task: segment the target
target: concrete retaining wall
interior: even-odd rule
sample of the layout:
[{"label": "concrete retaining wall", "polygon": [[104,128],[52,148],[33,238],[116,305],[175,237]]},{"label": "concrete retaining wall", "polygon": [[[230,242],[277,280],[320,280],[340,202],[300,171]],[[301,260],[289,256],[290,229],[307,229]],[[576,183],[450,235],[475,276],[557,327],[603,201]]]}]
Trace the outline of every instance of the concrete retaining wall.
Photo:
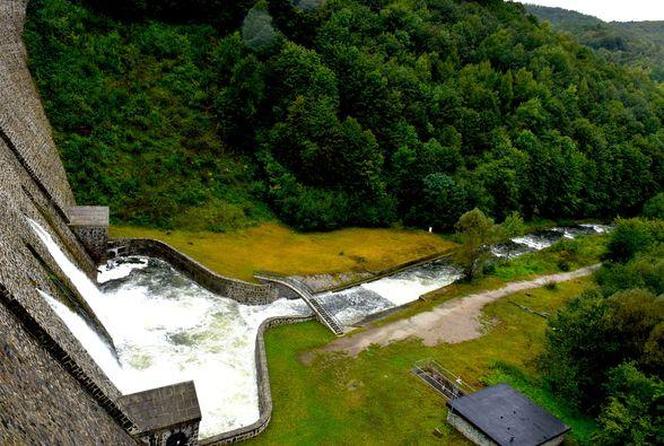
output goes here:
[{"label": "concrete retaining wall", "polygon": [[270,284],[256,284],[222,276],[210,270],[192,258],[178,251],[166,243],[157,240],[147,239],[113,239],[108,243],[109,252],[108,257],[131,255],[151,256],[164,260],[202,286],[215,293],[235,300],[241,303],[251,305],[262,305],[271,303],[281,297],[280,289]]},{"label": "concrete retaining wall", "polygon": [[270,389],[268,365],[264,341],[264,334],[266,330],[272,327],[314,320],[314,316],[307,316],[303,317],[276,317],[265,320],[260,326],[257,333],[255,350],[257,373],[257,380],[260,416],[256,422],[248,426],[214,436],[200,441],[200,446],[215,446],[235,443],[252,438],[258,435],[266,429],[270,421],[273,407]]}]

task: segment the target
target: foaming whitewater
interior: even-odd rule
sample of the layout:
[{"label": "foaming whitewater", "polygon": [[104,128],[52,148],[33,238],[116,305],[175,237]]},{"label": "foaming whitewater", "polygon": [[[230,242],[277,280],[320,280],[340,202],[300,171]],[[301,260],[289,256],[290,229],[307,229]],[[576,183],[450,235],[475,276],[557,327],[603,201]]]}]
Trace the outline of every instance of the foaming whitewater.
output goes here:
[{"label": "foaming whitewater", "polygon": [[581,224],[573,227],[555,227],[547,230],[539,231],[524,236],[512,238],[510,242],[497,245],[492,248],[492,253],[498,257],[506,257],[513,258],[528,252],[537,251],[547,248],[563,238],[568,239],[573,239],[582,235],[607,233],[611,228],[611,226],[599,224]]},{"label": "foaming whitewater", "polygon": [[104,310],[114,322],[108,329],[112,334],[123,370],[129,379],[122,392],[129,393],[188,380],[194,380],[203,416],[200,427],[200,434],[203,438],[253,423],[259,416],[256,380],[255,343],[258,327],[266,319],[277,316],[290,316],[311,314],[303,302],[282,299],[268,305],[258,306],[247,306],[207,291],[159,259],[140,258],[138,262],[129,265],[148,265],[132,270],[126,278],[106,281],[106,276],[114,270],[105,266],[100,275],[107,304]]},{"label": "foaming whitewater", "polygon": [[416,300],[422,295],[451,284],[462,276],[461,270],[443,261],[437,261],[406,270],[399,273],[337,292],[330,292],[317,295],[315,298],[344,325],[351,325],[365,318],[366,316],[409,303]]},{"label": "foaming whitewater", "polygon": [[142,269],[148,267],[148,262],[147,258],[131,257],[133,258],[122,259],[115,261],[109,260],[103,270],[103,274],[98,274],[97,281],[99,284],[103,284],[109,281],[121,279],[126,277],[135,269]]},{"label": "foaming whitewater", "polygon": [[42,290],[37,289],[38,293],[41,295],[79,341],[97,364],[102,368],[110,380],[119,388],[123,383],[123,372],[120,365],[111,348],[98,334],[81,316]]},{"label": "foaming whitewater", "polygon": [[110,348],[82,317],[44,292],[39,292],[120,391],[127,394],[189,380],[194,380],[202,413],[199,435],[203,438],[253,423],[259,416],[255,356],[255,341],[259,325],[266,319],[277,316],[309,315],[310,311],[302,301],[281,299],[269,305],[259,306],[246,306],[207,291],[160,260],[148,258],[135,258],[118,264],[119,271],[112,265],[105,266],[99,275],[100,282],[105,283],[103,292],[81,271],[76,267],[48,233],[36,221],[29,222],[60,267],[104,324],[116,347],[117,359]]},{"label": "foaming whitewater", "polygon": [[[305,315],[312,314],[303,301],[282,299],[265,306],[246,306],[208,291],[160,260],[146,257],[131,257],[117,259],[102,267],[98,276],[101,290],[71,261],[49,234],[37,223],[30,220],[31,225],[54,259],[95,313],[113,339],[118,357],[82,317],[44,292],[40,293],[121,392],[127,394],[188,380],[194,380],[202,412],[200,436],[204,438],[253,423],[259,416],[256,380],[255,341],[259,325],[269,317]],[[370,315],[417,300],[422,295],[448,285],[462,277],[461,270],[443,261],[435,261],[338,292],[320,294],[314,297],[344,325],[352,325]],[[606,232],[610,227],[588,224],[572,228],[557,228],[513,239],[511,244],[493,247],[495,255],[511,257],[535,250],[544,249],[563,237],[572,238],[582,234]]]}]

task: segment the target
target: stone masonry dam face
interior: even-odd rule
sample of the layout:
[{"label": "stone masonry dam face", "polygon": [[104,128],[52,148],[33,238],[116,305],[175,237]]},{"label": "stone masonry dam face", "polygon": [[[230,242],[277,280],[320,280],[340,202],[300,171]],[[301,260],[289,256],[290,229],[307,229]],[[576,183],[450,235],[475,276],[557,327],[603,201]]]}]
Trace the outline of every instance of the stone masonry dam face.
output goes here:
[{"label": "stone masonry dam face", "polygon": [[68,213],[76,204],[51,135],[51,131],[27,67],[25,48],[21,39],[27,0],[0,0],[0,444],[93,444],[103,441],[107,444],[128,445],[137,444],[128,431],[132,424],[114,402],[120,397],[119,393],[38,293],[37,288],[66,302],[63,290],[71,288],[28,225],[26,216],[41,223],[89,275],[94,272],[94,263],[71,228]]}]

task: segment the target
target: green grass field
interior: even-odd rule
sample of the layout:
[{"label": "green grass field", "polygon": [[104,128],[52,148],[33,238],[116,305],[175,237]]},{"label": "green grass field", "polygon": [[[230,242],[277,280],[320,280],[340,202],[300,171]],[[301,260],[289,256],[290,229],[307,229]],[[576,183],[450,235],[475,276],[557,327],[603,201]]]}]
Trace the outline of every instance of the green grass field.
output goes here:
[{"label": "green grass field", "polygon": [[413,260],[452,249],[455,244],[437,235],[414,230],[353,228],[327,232],[299,233],[279,224],[267,223],[252,228],[225,233],[176,231],[168,231],[138,227],[111,227],[111,236],[117,238],[154,238],[165,242],[192,257],[218,273],[251,281],[255,272],[263,270],[288,275],[297,275],[367,271],[376,272]]},{"label": "green grass field", "polygon": [[[551,313],[592,283],[588,278],[560,284],[556,289],[541,288],[513,295],[488,305],[483,314],[486,330],[484,337],[454,345],[444,344],[429,348],[415,339],[392,344],[383,348],[371,348],[354,358],[338,353],[321,353],[316,351],[334,338],[317,322],[278,327],[269,331],[266,336],[271,384],[274,402],[272,421],[267,430],[251,443],[268,445],[345,444],[362,445],[389,444],[469,444],[444,422],[446,414],[444,401],[410,373],[411,364],[420,359],[432,358],[462,377],[473,386],[480,387],[484,383],[509,382],[545,406],[574,429],[572,442],[587,440],[594,427],[593,422],[572,411],[543,387],[535,367],[535,360],[542,349],[546,319],[520,309],[513,301],[537,311]],[[436,428],[441,434],[434,435]]]}]

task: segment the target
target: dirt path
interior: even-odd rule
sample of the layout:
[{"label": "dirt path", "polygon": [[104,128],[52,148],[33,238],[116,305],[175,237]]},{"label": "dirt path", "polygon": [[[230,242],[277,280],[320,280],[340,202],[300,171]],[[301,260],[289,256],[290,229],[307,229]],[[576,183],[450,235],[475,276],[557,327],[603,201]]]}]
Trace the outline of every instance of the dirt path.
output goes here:
[{"label": "dirt path", "polygon": [[324,350],[333,351],[344,351],[353,356],[373,344],[384,346],[392,342],[405,339],[409,337],[420,337],[425,345],[432,346],[442,342],[457,343],[473,339],[481,336],[480,314],[483,307],[487,304],[508,295],[525,290],[541,287],[550,282],[563,282],[589,275],[601,266],[597,264],[570,272],[543,276],[527,281],[513,282],[501,288],[453,299],[442,304],[429,311],[423,312],[409,318],[400,320],[353,335],[337,339],[326,346]]}]

